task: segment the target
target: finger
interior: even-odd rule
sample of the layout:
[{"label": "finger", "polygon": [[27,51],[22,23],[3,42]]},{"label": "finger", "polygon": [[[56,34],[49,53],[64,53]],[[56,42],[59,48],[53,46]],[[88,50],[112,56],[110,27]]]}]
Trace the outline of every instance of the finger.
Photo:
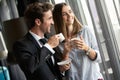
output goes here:
[{"label": "finger", "polygon": [[80,39],[83,40],[82,34],[81,36],[80,34]]},{"label": "finger", "polygon": [[67,70],[71,67],[68,65],[67,65],[63,68],[66,70]]}]

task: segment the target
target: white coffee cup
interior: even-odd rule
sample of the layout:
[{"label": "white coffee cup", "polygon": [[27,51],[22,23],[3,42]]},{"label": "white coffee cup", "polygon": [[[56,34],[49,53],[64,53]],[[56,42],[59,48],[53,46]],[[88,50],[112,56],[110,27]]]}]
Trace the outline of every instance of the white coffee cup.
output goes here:
[{"label": "white coffee cup", "polygon": [[69,58],[69,59],[59,62],[57,64],[62,66],[63,65],[70,64],[72,60],[72,59]]},{"label": "white coffee cup", "polygon": [[71,44],[72,48],[76,48],[76,43],[75,45],[74,40],[80,40],[77,38],[72,38],[70,41],[70,46]]},{"label": "white coffee cup", "polygon": [[60,38],[60,42],[64,41],[65,39],[65,38],[62,33],[59,33],[58,35]]}]

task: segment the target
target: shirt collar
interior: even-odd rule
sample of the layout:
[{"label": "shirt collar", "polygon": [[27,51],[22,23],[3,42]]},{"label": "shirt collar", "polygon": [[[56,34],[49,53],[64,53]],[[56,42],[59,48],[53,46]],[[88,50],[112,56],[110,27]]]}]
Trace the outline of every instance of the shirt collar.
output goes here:
[{"label": "shirt collar", "polygon": [[[31,31],[28,32],[38,41],[38,40],[43,38],[37,35]],[[44,38],[44,37],[43,37]]]}]

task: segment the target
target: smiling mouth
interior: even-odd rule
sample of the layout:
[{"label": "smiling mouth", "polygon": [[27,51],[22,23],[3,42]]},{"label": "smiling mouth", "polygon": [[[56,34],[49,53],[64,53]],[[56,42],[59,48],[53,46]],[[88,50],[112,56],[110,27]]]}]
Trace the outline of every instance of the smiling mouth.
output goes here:
[{"label": "smiling mouth", "polygon": [[69,22],[73,22],[73,20],[71,18],[70,20],[66,20]]},{"label": "smiling mouth", "polygon": [[69,18],[71,19],[67,19],[67,21],[73,21],[73,18]]}]

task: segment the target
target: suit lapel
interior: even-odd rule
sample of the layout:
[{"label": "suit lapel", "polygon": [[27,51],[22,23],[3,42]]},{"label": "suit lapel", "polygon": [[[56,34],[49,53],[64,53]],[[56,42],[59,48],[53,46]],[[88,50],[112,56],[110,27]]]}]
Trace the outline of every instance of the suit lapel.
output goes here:
[{"label": "suit lapel", "polygon": [[[52,71],[54,75],[58,75],[56,73],[56,70],[53,64],[53,62],[52,64],[50,60],[51,56],[49,54],[46,59],[46,62],[50,69]],[[31,40],[36,47],[40,50],[41,49],[39,45],[32,35],[28,32],[26,36],[27,36],[27,38]],[[55,62],[55,64],[56,64],[56,63]]]},{"label": "suit lapel", "polygon": [[37,48],[40,49],[40,46],[39,45],[32,35],[28,32],[26,36],[29,38],[27,39],[30,39]]},{"label": "suit lapel", "polygon": [[46,61],[49,67],[55,76],[56,74],[57,76],[53,63],[51,63],[50,58],[50,57],[46,59]]},{"label": "suit lapel", "polygon": [[[27,39],[30,39],[38,49],[41,49],[39,45],[32,35],[28,32],[26,36],[29,38]],[[49,54],[46,59],[46,60],[47,63],[52,70],[53,66],[50,60],[51,56]]]},{"label": "suit lapel", "polygon": [[50,68],[52,69],[54,65],[53,64],[51,60],[50,61],[51,57],[50,54],[46,59],[46,61]]}]

